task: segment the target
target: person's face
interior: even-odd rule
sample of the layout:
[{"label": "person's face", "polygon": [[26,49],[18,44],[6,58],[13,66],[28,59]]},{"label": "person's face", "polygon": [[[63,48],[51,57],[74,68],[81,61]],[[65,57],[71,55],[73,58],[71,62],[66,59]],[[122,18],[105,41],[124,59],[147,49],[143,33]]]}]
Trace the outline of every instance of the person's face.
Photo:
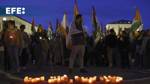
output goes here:
[{"label": "person's face", "polygon": [[82,17],[81,17],[77,19],[76,20],[77,25],[82,25],[83,19],[82,21]]},{"label": "person's face", "polygon": [[22,29],[19,30],[24,31],[23,27]]},{"label": "person's face", "polygon": [[43,28],[41,26],[39,29],[39,32],[43,32]]},{"label": "person's face", "polygon": [[8,24],[8,28],[13,29],[14,29],[14,25],[12,24]]}]

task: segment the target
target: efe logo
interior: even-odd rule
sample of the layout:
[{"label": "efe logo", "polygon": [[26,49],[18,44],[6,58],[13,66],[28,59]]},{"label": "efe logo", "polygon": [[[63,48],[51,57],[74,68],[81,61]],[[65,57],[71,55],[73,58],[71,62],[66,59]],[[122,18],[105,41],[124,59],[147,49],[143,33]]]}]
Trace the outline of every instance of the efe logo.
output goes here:
[{"label": "efe logo", "polygon": [[25,8],[23,7],[7,7],[5,8],[6,14],[10,14],[8,15],[13,14],[19,14],[19,15],[21,14],[25,14]]}]

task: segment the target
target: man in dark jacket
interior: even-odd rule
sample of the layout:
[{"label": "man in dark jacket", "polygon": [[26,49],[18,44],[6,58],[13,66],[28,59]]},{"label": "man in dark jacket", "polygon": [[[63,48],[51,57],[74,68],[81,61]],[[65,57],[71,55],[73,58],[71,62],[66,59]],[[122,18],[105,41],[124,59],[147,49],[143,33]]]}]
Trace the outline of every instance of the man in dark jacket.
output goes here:
[{"label": "man in dark jacket", "polygon": [[117,37],[113,29],[111,29],[109,35],[105,37],[107,38],[105,40],[107,51],[108,62],[110,69],[113,65],[114,61],[113,62],[113,57],[116,51],[117,43]]}]

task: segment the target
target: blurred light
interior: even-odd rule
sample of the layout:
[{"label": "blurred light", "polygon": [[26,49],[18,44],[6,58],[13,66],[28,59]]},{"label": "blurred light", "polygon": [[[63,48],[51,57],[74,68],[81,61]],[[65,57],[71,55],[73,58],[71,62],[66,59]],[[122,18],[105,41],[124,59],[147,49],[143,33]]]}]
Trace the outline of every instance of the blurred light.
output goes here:
[{"label": "blurred light", "polygon": [[14,20],[12,17],[11,20]]},{"label": "blurred light", "polygon": [[3,21],[6,21],[8,19],[5,17],[3,17]]},{"label": "blurred light", "polygon": [[106,24],[106,28],[109,28],[111,26],[107,25]]}]

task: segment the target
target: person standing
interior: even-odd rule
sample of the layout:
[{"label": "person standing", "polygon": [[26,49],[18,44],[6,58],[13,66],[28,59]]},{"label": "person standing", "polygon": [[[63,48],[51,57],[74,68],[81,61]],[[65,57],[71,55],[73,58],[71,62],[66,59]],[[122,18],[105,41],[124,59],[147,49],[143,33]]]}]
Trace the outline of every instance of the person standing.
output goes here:
[{"label": "person standing", "polygon": [[44,30],[43,26],[41,25],[39,25],[38,30],[36,33],[36,38],[35,36],[36,41],[35,39],[36,43],[36,47],[35,45],[36,49],[35,48],[36,57],[36,62],[38,66],[38,68],[44,67],[45,66],[47,62],[48,52],[49,47],[48,43],[48,39],[45,31]]},{"label": "person standing", "polygon": [[7,54],[10,60],[11,69],[13,70],[17,70],[18,73],[20,71],[19,62],[19,53],[18,55],[19,51],[18,53],[20,46],[20,37],[18,31],[15,27],[15,22],[10,20],[8,23],[8,28],[5,33],[4,36],[4,41],[6,49]]},{"label": "person standing", "polygon": [[46,34],[47,34],[46,31],[47,30],[43,30],[42,34],[41,38],[42,37],[40,41],[41,48],[41,52],[42,58],[39,58],[43,60],[41,60],[41,64],[45,66],[48,62],[47,63],[48,59],[47,61],[48,56],[48,52],[49,48],[48,38]]},{"label": "person standing", "polygon": [[143,62],[142,65],[143,63],[143,68],[146,69],[150,69],[150,60],[149,62],[150,58],[150,51],[149,53],[150,47],[150,30],[149,30],[145,32],[142,43],[141,47],[140,51],[141,49],[140,54],[141,55],[142,55]]},{"label": "person standing", "polygon": [[87,72],[84,68],[84,60],[85,46],[85,38],[86,40],[85,34],[85,30],[84,29],[82,16],[83,15],[79,14],[75,17],[75,23],[71,25],[71,28],[69,33],[70,33],[72,44],[72,49],[71,54],[69,60],[69,72],[73,73],[71,72],[73,71],[73,67],[75,60],[76,56],[79,55],[79,59],[78,59],[80,62],[80,72]]},{"label": "person standing", "polygon": [[54,40],[55,44],[54,45],[54,63],[55,65],[59,65],[62,64],[63,52],[63,45],[61,35],[58,33],[57,32]]},{"label": "person standing", "polygon": [[4,68],[4,53],[5,51],[3,41],[3,32],[0,32],[0,70],[2,70],[3,72]]},{"label": "person standing", "polygon": [[21,25],[20,28],[20,32],[21,42],[21,46],[19,51],[20,63],[21,69],[26,69],[26,65],[28,61],[30,54],[29,49],[29,45],[30,41],[27,33],[25,31],[24,33],[25,25]]},{"label": "person standing", "polygon": [[[129,44],[130,46],[129,38],[126,32],[125,31],[121,31],[119,39],[119,44],[118,42],[119,48],[119,50],[121,62],[122,68],[129,68],[129,58],[128,53],[129,55],[128,51],[129,53]],[[119,60],[118,59],[118,61],[119,61]]]},{"label": "person standing", "polygon": [[[106,39],[105,43],[106,42],[107,53],[108,61],[109,68],[112,68],[114,63],[115,63],[116,60],[117,58],[115,54],[116,54],[117,44],[117,37],[114,30],[112,28],[109,33],[109,35],[107,35],[105,41]],[[114,58],[115,60],[113,60]]]}]

